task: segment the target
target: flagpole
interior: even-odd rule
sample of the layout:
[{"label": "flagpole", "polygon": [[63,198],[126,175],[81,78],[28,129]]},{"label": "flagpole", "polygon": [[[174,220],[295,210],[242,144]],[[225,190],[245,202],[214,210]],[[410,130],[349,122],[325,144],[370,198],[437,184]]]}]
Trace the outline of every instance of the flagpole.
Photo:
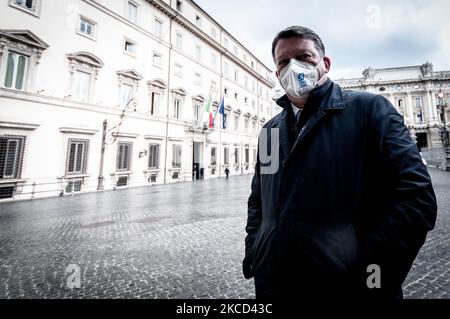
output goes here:
[{"label": "flagpole", "polygon": [[222,98],[219,104],[218,111],[220,114],[221,114],[219,119],[221,120],[220,122],[219,139],[219,179],[221,175],[221,167],[222,159],[221,155],[222,145],[221,137],[223,122],[223,114],[219,112],[222,101],[224,104],[224,98],[222,95]]}]

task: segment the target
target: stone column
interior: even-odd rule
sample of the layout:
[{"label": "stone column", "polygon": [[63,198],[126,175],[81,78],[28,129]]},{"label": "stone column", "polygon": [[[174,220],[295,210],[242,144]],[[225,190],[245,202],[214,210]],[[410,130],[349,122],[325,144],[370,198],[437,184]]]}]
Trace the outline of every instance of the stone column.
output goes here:
[{"label": "stone column", "polygon": [[426,122],[433,123],[435,120],[435,114],[433,110],[433,106],[431,90],[426,92],[427,102],[428,115],[427,119],[428,121]]},{"label": "stone column", "polygon": [[408,115],[409,121],[408,121],[410,125],[414,125],[415,121],[414,106],[414,105],[411,93],[408,92],[407,95],[405,102],[405,113],[409,114]]},{"label": "stone column", "polygon": [[434,116],[435,121],[437,122],[441,121],[440,120],[437,108],[437,100],[435,92],[431,92],[432,102],[432,109]]}]

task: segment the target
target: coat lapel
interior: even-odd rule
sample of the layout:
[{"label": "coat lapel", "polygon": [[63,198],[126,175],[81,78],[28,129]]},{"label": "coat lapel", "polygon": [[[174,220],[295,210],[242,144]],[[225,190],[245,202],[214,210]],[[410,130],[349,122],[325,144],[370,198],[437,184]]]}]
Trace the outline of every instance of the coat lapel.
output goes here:
[{"label": "coat lapel", "polygon": [[291,153],[305,137],[320,121],[327,113],[321,109],[319,109],[310,116],[298,135],[296,140],[292,148]]},{"label": "coat lapel", "polygon": [[286,159],[290,153],[289,136],[288,115],[286,110],[285,109],[282,113],[280,122],[279,127],[279,138],[281,147],[280,150],[281,160]]}]

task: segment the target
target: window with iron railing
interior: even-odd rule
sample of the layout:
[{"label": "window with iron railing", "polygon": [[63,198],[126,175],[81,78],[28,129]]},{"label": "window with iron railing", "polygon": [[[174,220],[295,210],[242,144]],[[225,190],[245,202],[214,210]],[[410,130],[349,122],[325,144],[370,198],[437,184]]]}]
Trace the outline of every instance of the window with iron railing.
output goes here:
[{"label": "window with iron railing", "polygon": [[181,168],[181,152],[182,150],[181,145],[172,145],[172,167],[175,168]]},{"label": "window with iron railing", "polygon": [[131,151],[132,143],[128,142],[120,142],[118,143],[117,162],[116,167],[118,171],[126,171],[130,170],[131,165]]},{"label": "window with iron railing", "polygon": [[158,144],[150,144],[149,147],[149,157],[148,168],[151,169],[155,169],[159,168],[159,151],[160,145]]},{"label": "window with iron railing", "polygon": [[216,165],[217,160],[216,159],[216,147],[212,147],[211,150],[211,165]]},{"label": "window with iron railing", "polygon": [[86,173],[86,166],[87,152],[88,140],[81,140],[69,139],[68,144],[68,150],[66,168],[66,175],[82,174]]},{"label": "window with iron railing", "polygon": [[0,138],[0,179],[7,179],[20,178],[21,176],[22,165],[24,149],[25,140],[25,136],[2,135]]}]

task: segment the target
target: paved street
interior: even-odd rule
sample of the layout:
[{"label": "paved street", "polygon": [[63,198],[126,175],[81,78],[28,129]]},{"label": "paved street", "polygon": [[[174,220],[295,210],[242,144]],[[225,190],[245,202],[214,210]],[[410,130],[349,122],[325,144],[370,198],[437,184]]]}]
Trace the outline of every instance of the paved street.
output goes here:
[{"label": "paved street", "polygon": [[[0,298],[254,298],[253,283],[244,279],[241,273],[241,260],[243,255],[246,217],[246,206],[251,176],[243,176],[169,185],[160,185],[131,189],[22,202],[0,204]],[[430,169],[439,203],[439,215],[436,229],[430,234],[413,267],[404,286],[406,297],[423,298],[450,298],[450,173]],[[79,265],[81,273],[81,288],[69,289],[66,282],[70,273],[65,268],[72,264]]]}]

